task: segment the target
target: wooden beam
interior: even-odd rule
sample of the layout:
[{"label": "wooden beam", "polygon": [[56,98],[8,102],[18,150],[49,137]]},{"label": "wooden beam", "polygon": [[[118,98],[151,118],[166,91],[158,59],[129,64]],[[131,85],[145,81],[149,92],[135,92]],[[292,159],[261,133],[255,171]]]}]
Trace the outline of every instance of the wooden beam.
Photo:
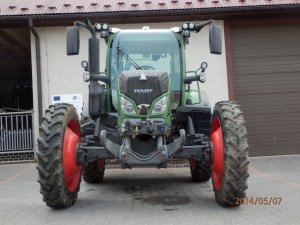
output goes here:
[{"label": "wooden beam", "polygon": [[0,29],[0,38],[1,38],[10,44],[10,45],[15,46],[22,46],[14,37],[7,33],[4,29]]},{"label": "wooden beam", "polygon": [[[0,29],[0,39],[2,39],[3,40],[1,46],[0,44],[0,49],[3,49],[6,53],[4,54],[5,56],[8,52],[9,55],[13,54],[14,55],[30,55],[30,42],[24,43],[20,43],[20,40],[17,40],[12,33],[9,33],[4,30],[5,29]],[[3,50],[2,53],[1,55],[3,55]],[[4,44],[5,43],[7,44]]]},{"label": "wooden beam", "polygon": [[30,46],[30,33],[28,28],[13,28],[9,29],[3,29],[4,31],[5,32],[12,37],[14,37],[16,41],[20,43],[23,46]]}]

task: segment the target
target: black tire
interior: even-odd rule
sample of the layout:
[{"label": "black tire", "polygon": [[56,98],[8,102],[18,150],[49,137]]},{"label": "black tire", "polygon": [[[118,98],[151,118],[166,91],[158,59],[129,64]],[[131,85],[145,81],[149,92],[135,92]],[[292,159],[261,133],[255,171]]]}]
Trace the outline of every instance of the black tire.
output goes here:
[{"label": "black tire", "polygon": [[[63,161],[64,157],[63,153],[66,129],[68,128],[72,122],[72,128],[76,129],[76,133],[80,140],[80,128],[78,120],[78,116],[74,107],[68,104],[58,104],[50,106],[46,111],[45,115],[42,119],[42,122],[40,128],[40,136],[38,139],[38,144],[37,159],[38,164],[37,168],[39,175],[38,181],[40,184],[40,191],[43,196],[43,200],[46,204],[48,206],[55,209],[71,207],[77,198],[78,192],[80,188],[80,184],[81,178],[77,179],[74,186],[76,191],[71,192],[68,188],[64,174],[64,168]],[[79,176],[81,175],[81,170],[79,166]]]},{"label": "black tire", "polygon": [[83,170],[82,171],[83,180],[88,183],[99,183],[103,180],[105,168],[105,160],[103,160],[104,164],[104,165],[101,169],[99,166],[98,161],[97,161],[90,163],[86,166],[82,166]]},{"label": "black tire", "polygon": [[[218,102],[215,106],[213,114],[212,131],[214,130],[214,117],[218,118],[221,126],[223,141],[223,151],[224,155],[223,168],[223,175],[220,187],[215,186],[214,179],[214,171],[212,171],[212,177],[216,201],[222,206],[229,207],[238,206],[237,199],[246,197],[245,191],[248,187],[247,184],[247,180],[249,176],[248,171],[249,160],[248,159],[248,147],[247,134],[244,117],[239,105],[235,102],[229,102]],[[213,151],[214,157],[215,157],[217,153]]]},{"label": "black tire", "polygon": [[[211,166],[210,157],[207,157],[207,159],[199,160],[193,159],[193,158],[189,160],[190,166],[191,177],[193,182],[204,182],[208,181],[211,177]],[[210,154],[210,149],[207,149],[208,153],[207,154]],[[208,156],[210,155],[206,155]]]}]

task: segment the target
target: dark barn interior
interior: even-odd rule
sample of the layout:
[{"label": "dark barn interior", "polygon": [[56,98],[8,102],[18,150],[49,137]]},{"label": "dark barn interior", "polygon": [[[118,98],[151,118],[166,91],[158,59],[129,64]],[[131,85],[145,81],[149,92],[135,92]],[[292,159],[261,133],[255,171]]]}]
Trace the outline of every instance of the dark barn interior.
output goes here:
[{"label": "dark barn interior", "polygon": [[7,111],[13,111],[28,110],[33,108],[32,89],[31,60],[30,37],[30,32],[28,28],[2,28],[0,31],[0,90],[0,109]]}]

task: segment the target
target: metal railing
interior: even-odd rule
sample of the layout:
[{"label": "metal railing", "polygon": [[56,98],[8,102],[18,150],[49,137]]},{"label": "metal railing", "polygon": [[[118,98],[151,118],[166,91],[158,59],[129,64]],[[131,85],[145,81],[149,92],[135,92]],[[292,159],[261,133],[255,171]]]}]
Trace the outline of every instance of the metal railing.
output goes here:
[{"label": "metal railing", "polygon": [[21,112],[0,112],[0,153],[3,152],[7,153],[10,152],[19,152],[30,151],[30,152],[34,151],[33,117],[33,111],[25,111]]}]

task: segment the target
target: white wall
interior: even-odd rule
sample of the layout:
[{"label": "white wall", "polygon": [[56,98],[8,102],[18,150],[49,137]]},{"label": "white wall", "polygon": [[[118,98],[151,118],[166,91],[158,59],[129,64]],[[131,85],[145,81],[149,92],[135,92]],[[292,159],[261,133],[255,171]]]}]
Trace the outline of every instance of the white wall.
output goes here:
[{"label": "white wall", "polygon": [[[81,33],[80,54],[77,56],[66,56],[66,42],[65,44],[66,27],[47,27],[43,28],[37,28],[40,38],[41,48],[42,78],[43,110],[45,110],[51,102],[51,95],[62,94],[68,94],[83,93],[85,105],[84,108],[84,113],[86,116],[88,109],[88,84],[82,81],[82,74],[83,70],[80,65],[81,61],[88,58],[88,39],[90,35],[85,29],[81,28]],[[208,64],[207,74],[208,78],[205,84],[200,85],[208,94],[212,105],[219,100],[228,100],[228,93],[225,51],[224,47],[222,56],[209,54],[208,26],[198,33],[191,34],[190,43],[186,48],[187,70],[193,70],[197,69],[202,61],[206,61]],[[123,29],[127,28],[141,28],[146,25],[152,28],[170,28],[180,26],[181,22],[171,22],[169,23],[159,23],[115,25],[111,26]],[[105,67],[106,45],[101,38],[100,70],[104,71]],[[36,76],[35,69],[34,44],[34,38],[32,38],[32,58],[33,76]],[[217,21],[217,24],[223,27],[223,21]],[[37,100],[35,100],[35,109],[37,109]],[[35,88],[34,95],[37,99]],[[33,81],[35,84],[35,77]]]}]

